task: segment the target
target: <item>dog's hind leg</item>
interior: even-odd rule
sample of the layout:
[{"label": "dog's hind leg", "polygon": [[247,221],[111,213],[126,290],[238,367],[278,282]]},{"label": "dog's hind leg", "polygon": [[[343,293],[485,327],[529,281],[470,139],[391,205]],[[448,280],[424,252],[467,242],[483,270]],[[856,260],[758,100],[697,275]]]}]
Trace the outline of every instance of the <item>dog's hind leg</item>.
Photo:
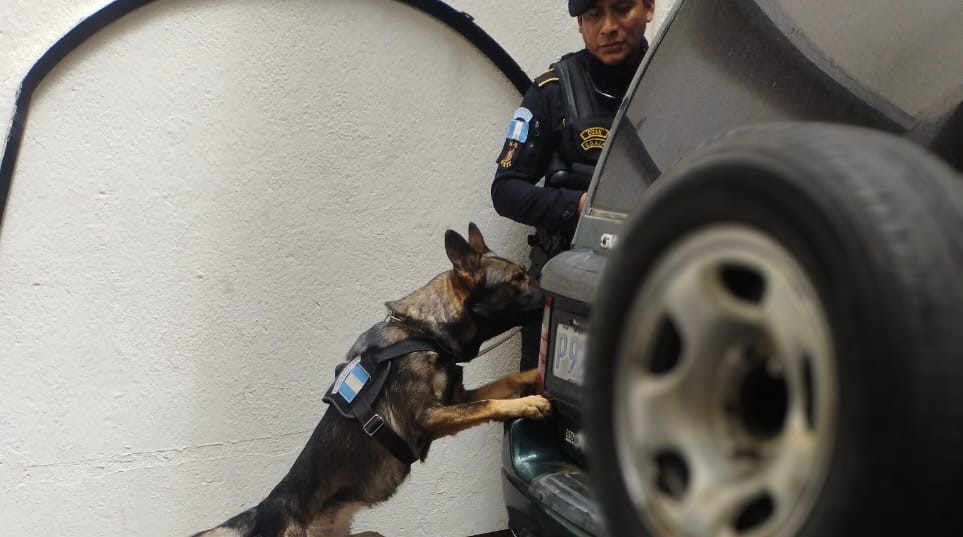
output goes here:
[{"label": "dog's hind leg", "polygon": [[331,509],[327,509],[318,516],[308,525],[305,537],[349,537],[352,520],[356,512],[365,505],[357,501],[356,503],[343,504]]},{"label": "dog's hind leg", "polygon": [[531,369],[526,371],[507,375],[499,379],[475,389],[465,391],[465,401],[477,401],[489,399],[505,399],[518,396],[524,389],[534,384],[537,378],[537,369]]},{"label": "dog's hind leg", "polygon": [[551,406],[547,399],[538,395],[534,395],[513,399],[488,399],[450,405],[434,405],[424,412],[422,420],[422,426],[433,439],[455,434],[471,427],[495,420],[500,421],[517,418],[541,419],[549,413]]}]

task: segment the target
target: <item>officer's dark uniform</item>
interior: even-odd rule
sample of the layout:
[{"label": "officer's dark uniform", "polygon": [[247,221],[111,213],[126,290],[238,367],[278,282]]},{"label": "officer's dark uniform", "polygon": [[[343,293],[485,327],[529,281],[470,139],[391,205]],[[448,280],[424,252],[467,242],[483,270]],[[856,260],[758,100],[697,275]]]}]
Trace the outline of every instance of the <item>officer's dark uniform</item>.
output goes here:
[{"label": "officer's dark uniform", "polygon": [[[546,261],[569,247],[578,218],[577,202],[586,189],[616,113],[637,66],[609,66],[598,60],[586,49],[563,57],[535,79],[511,121],[504,146],[499,156],[491,191],[494,207],[499,214],[535,228],[535,234],[529,236],[531,266],[529,272],[537,278]],[[521,369],[537,366],[540,324],[535,322],[523,328]],[[535,185],[544,177],[544,188]],[[643,42],[643,56],[648,44]]]}]

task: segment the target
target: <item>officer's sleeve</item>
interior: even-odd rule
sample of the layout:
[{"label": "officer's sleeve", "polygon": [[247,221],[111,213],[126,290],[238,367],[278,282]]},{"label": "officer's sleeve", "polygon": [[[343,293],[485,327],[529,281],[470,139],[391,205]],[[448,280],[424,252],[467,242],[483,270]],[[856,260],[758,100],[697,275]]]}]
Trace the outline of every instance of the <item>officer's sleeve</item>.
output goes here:
[{"label": "officer's sleeve", "polygon": [[562,119],[553,117],[551,102],[552,92],[558,93],[557,83],[547,90],[534,85],[525,94],[520,107],[511,118],[503,147],[497,159],[497,167],[491,189],[493,205],[498,214],[524,224],[551,230],[569,230],[574,228],[578,216],[577,206],[581,191],[536,186],[546,172],[558,142],[553,123]]}]

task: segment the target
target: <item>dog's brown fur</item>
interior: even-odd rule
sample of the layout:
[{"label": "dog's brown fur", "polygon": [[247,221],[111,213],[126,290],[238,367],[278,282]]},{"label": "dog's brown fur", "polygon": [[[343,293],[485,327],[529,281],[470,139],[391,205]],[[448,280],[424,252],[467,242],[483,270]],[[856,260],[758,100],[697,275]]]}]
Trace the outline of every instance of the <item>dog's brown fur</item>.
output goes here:
[{"label": "dog's brown fur", "polygon": [[[489,421],[520,417],[538,419],[549,413],[550,403],[539,395],[515,398],[536,380],[536,370],[512,374],[473,390],[463,388],[460,367],[454,364],[475,358],[482,342],[539,314],[543,299],[535,281],[526,274],[523,268],[491,253],[476,225],[470,224],[468,241],[452,230],[445,234],[446,251],[454,267],[404,298],[387,304],[391,317],[362,334],[347,355],[351,358],[367,348],[387,346],[412,337],[431,340],[449,352],[417,352],[395,359],[383,391],[374,408],[423,461],[432,441]],[[407,476],[411,468],[362,431],[360,424],[329,408],[286,476],[260,504],[197,537],[347,537],[353,514],[359,509],[388,499]]]}]

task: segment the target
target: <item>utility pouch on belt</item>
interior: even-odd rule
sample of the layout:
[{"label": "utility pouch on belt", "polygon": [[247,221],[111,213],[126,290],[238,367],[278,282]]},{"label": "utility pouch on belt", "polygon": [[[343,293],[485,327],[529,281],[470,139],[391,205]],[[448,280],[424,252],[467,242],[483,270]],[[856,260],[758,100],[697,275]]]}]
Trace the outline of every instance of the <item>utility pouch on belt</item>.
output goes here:
[{"label": "utility pouch on belt", "polygon": [[[532,263],[541,266],[549,259],[568,249],[570,240],[564,235],[560,233],[538,228],[534,234],[528,236],[528,242],[530,246],[537,247],[543,252],[536,252],[534,247],[531,255]],[[534,258],[537,255],[539,259]]]},{"label": "utility pouch on belt", "polygon": [[438,347],[427,341],[409,339],[384,348],[366,350],[345,363],[336,366],[336,378],[323,397],[324,402],[330,404],[344,417],[357,420],[366,434],[375,438],[396,457],[407,464],[411,464],[417,460],[410,447],[401,437],[386,424],[384,418],[373,410],[373,406],[381,393],[390,370],[391,360],[414,352],[425,351],[438,352]]},{"label": "utility pouch on belt", "polygon": [[594,167],[585,163],[575,162],[570,169],[560,169],[546,176],[546,183],[550,186],[556,188],[564,188],[582,191],[586,191],[592,178]]}]

